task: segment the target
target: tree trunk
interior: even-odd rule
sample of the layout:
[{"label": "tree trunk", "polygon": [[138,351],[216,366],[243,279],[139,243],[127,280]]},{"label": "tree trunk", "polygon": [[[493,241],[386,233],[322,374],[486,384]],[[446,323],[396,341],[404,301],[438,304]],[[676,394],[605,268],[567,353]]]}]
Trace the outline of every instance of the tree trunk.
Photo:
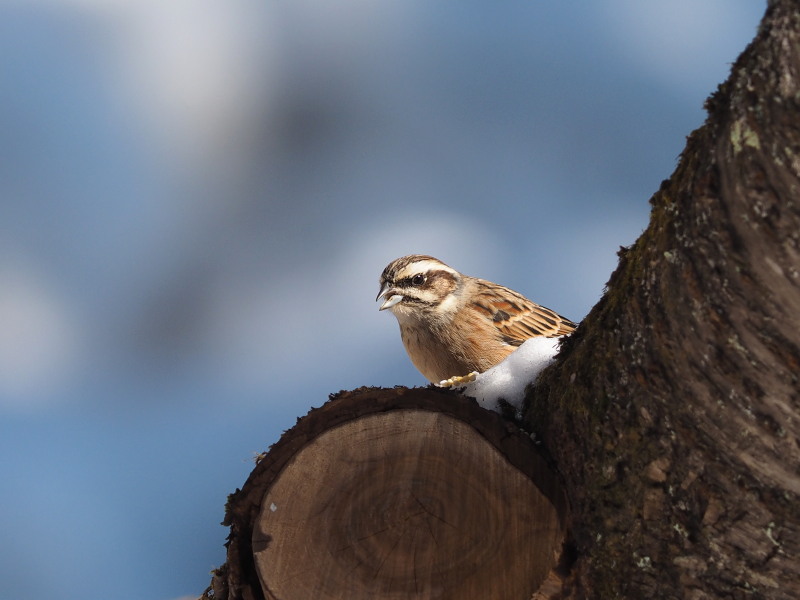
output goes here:
[{"label": "tree trunk", "polygon": [[[564,484],[570,514],[565,516],[562,497],[538,453],[501,451],[498,439],[523,439],[510,429],[461,447],[488,444],[537,484],[529,505],[543,507],[529,513],[546,525],[544,538],[561,540],[565,523],[576,552],[565,581],[548,577],[549,598],[734,598],[792,600],[800,598],[800,44],[800,8],[795,0],[772,0],[755,39],[733,66],[730,79],[708,100],[708,121],[690,136],[675,173],[652,198],[651,225],[631,248],[623,249],[605,295],[565,344],[556,363],[543,373],[530,393],[524,422],[546,449]],[[269,579],[311,578],[323,588],[332,563],[303,545],[314,535],[273,534],[271,516],[294,498],[329,497],[328,463],[322,461],[332,448],[352,449],[344,436],[331,446],[321,446],[309,464],[317,465],[322,487],[314,488],[313,469],[299,478],[312,485],[303,492],[271,497],[270,486],[286,465],[304,462],[295,458],[323,429],[311,436],[301,427],[300,434],[278,443],[257,468],[243,491],[232,495],[225,521],[232,526],[227,564],[218,571],[205,597],[263,599],[258,574],[269,592]],[[379,537],[379,520],[355,523],[324,538],[328,548],[352,548],[352,536],[371,538],[376,556],[387,557],[396,546],[403,558],[391,557],[391,575],[409,595],[387,595],[395,587],[373,588],[374,597],[438,597],[412,595],[414,575],[429,586],[429,573],[412,556],[431,518],[441,520],[432,503],[413,503],[415,489],[405,487],[406,500],[393,503],[393,523],[414,522],[412,538]],[[449,405],[454,396],[420,389],[373,391],[382,408],[332,418],[325,429],[386,410],[435,410],[431,404]],[[531,538],[522,534],[523,544],[499,549],[509,564],[523,554],[528,567],[502,577],[540,581],[544,575],[542,555],[524,554]],[[426,545],[424,563],[444,571],[449,563],[462,575],[470,572],[453,544],[446,546],[444,562]],[[470,493],[445,493],[432,482],[451,474],[437,467],[421,490],[451,507]],[[361,579],[381,575],[380,561],[342,559]],[[484,422],[446,407],[447,427]],[[493,589],[461,588],[461,598],[498,598]],[[467,478],[469,489],[481,482],[455,463],[449,482]],[[404,438],[420,453],[418,432],[394,429],[389,437]],[[492,545],[502,527],[490,519],[480,526]],[[276,551],[279,539],[302,543],[285,557]],[[407,482],[415,478],[401,458],[393,468]],[[362,471],[382,489],[391,488],[393,480]],[[327,510],[317,499],[303,508],[308,514]],[[515,510],[503,512],[503,523],[519,523]],[[371,445],[356,426],[357,446]],[[348,552],[367,557],[369,545]],[[446,528],[428,534],[428,542],[443,534]],[[298,572],[290,561],[299,560],[304,570]],[[363,507],[355,493],[351,505]]]},{"label": "tree trunk", "polygon": [[800,222],[800,8],[795,0],[771,1],[757,37],[733,66],[731,77],[707,102],[708,122],[692,134],[675,173],[652,198],[651,225],[631,248],[624,250],[604,296],[562,351],[563,360],[537,381],[525,420],[549,448],[567,485],[578,555],[568,592],[571,598],[800,598]]}]

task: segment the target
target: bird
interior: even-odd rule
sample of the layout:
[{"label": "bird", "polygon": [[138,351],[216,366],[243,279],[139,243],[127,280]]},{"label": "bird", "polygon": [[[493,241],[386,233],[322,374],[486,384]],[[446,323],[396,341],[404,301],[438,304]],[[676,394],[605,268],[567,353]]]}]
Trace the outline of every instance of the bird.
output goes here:
[{"label": "bird", "polygon": [[462,385],[503,360],[528,339],[538,337],[552,338],[569,334],[577,327],[576,323],[508,288],[492,282],[463,274],[433,256],[413,254],[398,258],[387,265],[379,278],[380,290],[375,301],[382,300],[379,310],[390,310],[398,320],[402,342],[414,366],[432,383],[444,387]]}]

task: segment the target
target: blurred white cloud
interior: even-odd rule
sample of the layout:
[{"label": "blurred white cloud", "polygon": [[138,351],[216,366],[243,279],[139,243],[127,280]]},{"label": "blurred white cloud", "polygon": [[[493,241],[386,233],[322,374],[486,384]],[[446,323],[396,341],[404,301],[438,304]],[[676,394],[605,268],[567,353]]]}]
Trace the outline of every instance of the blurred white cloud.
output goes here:
[{"label": "blurred white cloud", "polygon": [[[306,0],[288,3],[264,3],[257,0],[169,0],[49,0],[43,2],[76,10],[84,19],[106,67],[106,75],[120,105],[127,108],[129,118],[136,122],[143,141],[182,177],[199,178],[204,186],[242,175],[238,168],[249,161],[247,155],[265,151],[253,145],[269,144],[270,130],[282,116],[270,114],[276,102],[292,102],[292,95],[309,84],[321,104],[337,100],[343,91],[356,92],[367,83],[363,77],[364,64],[377,63],[376,48],[392,47],[401,17],[413,9],[404,3],[375,4],[361,0],[334,3]],[[395,48],[382,56],[398,56]],[[348,74],[359,79],[348,81]]]},{"label": "blurred white cloud", "polygon": [[7,257],[0,263],[0,408],[27,411],[37,409],[46,404],[59,401],[59,389],[73,377],[75,369],[81,361],[81,342],[74,321],[66,304],[48,285],[47,280],[30,265],[8,257],[12,253],[6,253]]},{"label": "blurred white cloud", "polygon": [[122,5],[113,21],[120,35],[112,40],[117,54],[113,66],[120,92],[148,128],[148,133],[162,145],[165,160],[174,160],[177,167],[221,169],[243,159],[241,153],[250,147],[236,147],[235,140],[249,138],[247,129],[256,115],[269,110],[268,90],[279,88],[274,60],[276,53],[277,32],[272,30],[273,21],[260,17],[262,12],[253,2],[245,0],[222,2],[210,0],[141,0]]}]

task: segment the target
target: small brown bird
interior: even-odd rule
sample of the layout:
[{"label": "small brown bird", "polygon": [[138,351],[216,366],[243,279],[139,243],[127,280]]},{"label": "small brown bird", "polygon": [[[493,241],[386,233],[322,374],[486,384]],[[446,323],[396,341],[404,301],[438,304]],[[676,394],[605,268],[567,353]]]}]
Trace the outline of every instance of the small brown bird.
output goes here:
[{"label": "small brown bird", "polygon": [[462,274],[434,257],[425,255],[410,255],[394,260],[385,268],[380,278],[380,290],[376,300],[384,299],[379,310],[390,309],[398,321],[404,346],[415,367],[431,382],[447,386],[463,383],[500,362],[526,340],[535,337],[558,337],[572,332],[578,325],[549,309],[532,302],[517,292],[494,283]]}]

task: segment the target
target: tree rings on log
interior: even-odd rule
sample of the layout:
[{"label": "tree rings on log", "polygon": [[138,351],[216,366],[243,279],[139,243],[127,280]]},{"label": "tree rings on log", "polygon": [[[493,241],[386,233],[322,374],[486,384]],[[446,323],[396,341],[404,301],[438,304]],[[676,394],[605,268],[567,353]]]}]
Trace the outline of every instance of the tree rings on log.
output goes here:
[{"label": "tree rings on log", "polygon": [[457,394],[430,389],[362,389],[340,395],[299,421],[260,461],[243,490],[231,496],[226,521],[231,527],[227,568],[232,597],[275,600],[340,599],[529,599],[553,568],[564,541],[564,503],[554,478],[528,437],[511,424]]}]

